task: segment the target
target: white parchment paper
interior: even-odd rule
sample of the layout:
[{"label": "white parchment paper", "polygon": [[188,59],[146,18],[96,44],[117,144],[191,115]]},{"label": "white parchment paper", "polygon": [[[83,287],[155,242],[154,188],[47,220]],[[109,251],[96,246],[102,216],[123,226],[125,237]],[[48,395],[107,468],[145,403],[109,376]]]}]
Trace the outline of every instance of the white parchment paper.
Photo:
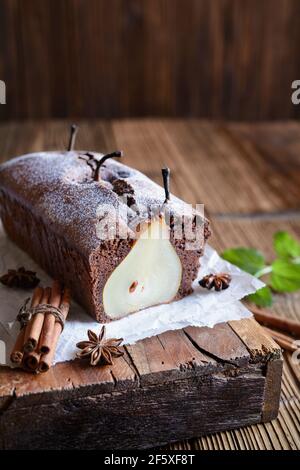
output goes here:
[{"label": "white parchment paper", "polygon": [[[194,284],[195,291],[189,296],[176,302],[146,309],[119,320],[107,324],[106,329],[107,337],[123,338],[125,344],[131,344],[139,340],[170,330],[178,329],[189,326],[205,326],[212,327],[217,323],[244,318],[251,316],[247,309],[239,302],[240,299],[264,286],[262,282],[220,258],[216,251],[207,245],[197,280],[209,273],[227,272],[231,274],[232,280],[229,289],[219,292],[211,291],[201,288],[196,280]],[[15,322],[15,318],[25,299],[31,294],[27,291],[11,289],[0,284],[0,363],[10,365],[9,355],[19,330],[19,324]],[[85,313],[81,307],[73,303],[56,351],[55,362],[60,362],[73,359],[76,353],[76,343],[86,338],[87,329],[93,329],[96,333],[100,331],[101,326]],[[5,273],[8,268],[16,268],[23,266],[37,272],[42,285],[51,285],[51,278],[40,269],[29,256],[14,245],[6,236],[0,224],[0,273]]]}]

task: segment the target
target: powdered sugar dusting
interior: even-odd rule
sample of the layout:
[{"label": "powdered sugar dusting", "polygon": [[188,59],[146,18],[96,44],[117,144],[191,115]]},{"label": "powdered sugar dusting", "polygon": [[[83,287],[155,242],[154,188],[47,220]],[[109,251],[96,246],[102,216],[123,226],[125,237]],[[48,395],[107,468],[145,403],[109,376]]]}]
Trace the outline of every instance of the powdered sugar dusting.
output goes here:
[{"label": "powdered sugar dusting", "polygon": [[[126,211],[120,210],[124,204],[123,200],[113,191],[113,181],[126,177],[126,181],[134,189],[134,197],[138,206],[150,207],[161,207],[165,197],[163,188],[158,185],[141,173],[113,160],[107,160],[101,170],[101,182],[94,182],[91,177],[91,168],[79,156],[85,152],[42,152],[25,155],[11,160],[0,166],[0,188],[3,189],[29,209],[56,233],[63,237],[77,249],[88,255],[102,243],[97,236],[96,227],[98,219],[97,212],[98,206],[111,205],[116,209],[122,219],[122,214],[129,214],[132,218],[137,216],[136,212],[126,207]],[[182,215],[183,202],[173,195],[167,207],[175,214]],[[125,217],[118,222],[127,226],[127,220]],[[102,154],[94,154],[96,158],[101,158]],[[195,215],[194,211],[190,209],[190,216]]]}]

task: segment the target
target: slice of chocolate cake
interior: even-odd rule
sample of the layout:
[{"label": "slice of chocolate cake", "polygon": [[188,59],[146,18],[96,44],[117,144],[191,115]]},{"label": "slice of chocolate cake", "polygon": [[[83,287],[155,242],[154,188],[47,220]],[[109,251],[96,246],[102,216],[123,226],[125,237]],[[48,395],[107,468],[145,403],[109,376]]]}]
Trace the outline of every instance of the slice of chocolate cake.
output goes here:
[{"label": "slice of chocolate cake", "polygon": [[[74,151],[61,152],[41,152],[16,158],[0,166],[0,204],[1,216],[6,232],[15,243],[32,256],[50,275],[62,281],[71,288],[74,298],[93,316],[100,322],[110,321],[147,307],[182,298],[192,292],[192,283],[199,269],[199,258],[202,254],[205,242],[210,233],[207,220],[174,196],[166,201],[164,189],[139,172],[111,159],[95,169],[94,163],[101,159],[103,155]],[[190,225],[190,236],[183,230]]]}]

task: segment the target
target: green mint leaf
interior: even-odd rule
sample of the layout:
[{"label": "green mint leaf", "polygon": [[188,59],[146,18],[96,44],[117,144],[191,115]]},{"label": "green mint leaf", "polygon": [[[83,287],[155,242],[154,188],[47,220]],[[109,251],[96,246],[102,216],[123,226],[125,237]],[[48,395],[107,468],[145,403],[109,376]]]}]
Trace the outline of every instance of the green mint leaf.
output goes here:
[{"label": "green mint leaf", "polygon": [[261,252],[255,249],[249,248],[245,248],[241,247],[239,248],[235,248],[226,250],[221,254],[222,258],[237,266],[241,269],[253,275],[254,275],[260,270],[265,267],[265,259]]},{"label": "green mint leaf", "polygon": [[276,259],[272,264],[272,271],[270,281],[271,286],[273,290],[280,292],[292,292],[300,289],[300,264],[296,264],[282,259]]},{"label": "green mint leaf", "polygon": [[300,243],[287,232],[283,231],[275,232],[274,239],[274,247],[275,251],[280,258],[284,258],[286,259],[300,257]]},{"label": "green mint leaf", "polygon": [[272,294],[271,289],[267,286],[265,286],[253,294],[248,295],[246,298],[247,301],[254,303],[258,306],[265,307],[271,306],[273,302]]}]

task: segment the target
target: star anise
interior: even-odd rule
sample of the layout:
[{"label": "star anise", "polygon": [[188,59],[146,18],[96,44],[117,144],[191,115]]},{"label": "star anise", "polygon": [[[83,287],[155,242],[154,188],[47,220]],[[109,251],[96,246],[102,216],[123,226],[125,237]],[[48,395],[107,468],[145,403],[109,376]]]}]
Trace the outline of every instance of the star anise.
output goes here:
[{"label": "star anise", "polygon": [[90,330],[87,332],[89,340],[87,341],[81,341],[75,345],[82,350],[76,354],[78,358],[90,358],[90,364],[94,366],[100,363],[104,365],[113,365],[112,357],[121,357],[124,353],[119,347],[124,338],[116,339],[105,339],[105,326],[103,326],[98,337],[97,334]]},{"label": "star anise", "polygon": [[35,272],[27,270],[23,267],[21,267],[16,270],[12,269],[9,269],[8,272],[0,277],[0,282],[8,287],[11,287],[27,289],[31,289],[37,286],[40,281],[37,277]]},{"label": "star anise", "polygon": [[220,291],[228,288],[231,281],[231,277],[229,274],[225,273],[220,273],[216,274],[210,274],[205,276],[199,281],[199,285],[203,287],[208,289],[212,289],[214,287],[216,291]]}]

